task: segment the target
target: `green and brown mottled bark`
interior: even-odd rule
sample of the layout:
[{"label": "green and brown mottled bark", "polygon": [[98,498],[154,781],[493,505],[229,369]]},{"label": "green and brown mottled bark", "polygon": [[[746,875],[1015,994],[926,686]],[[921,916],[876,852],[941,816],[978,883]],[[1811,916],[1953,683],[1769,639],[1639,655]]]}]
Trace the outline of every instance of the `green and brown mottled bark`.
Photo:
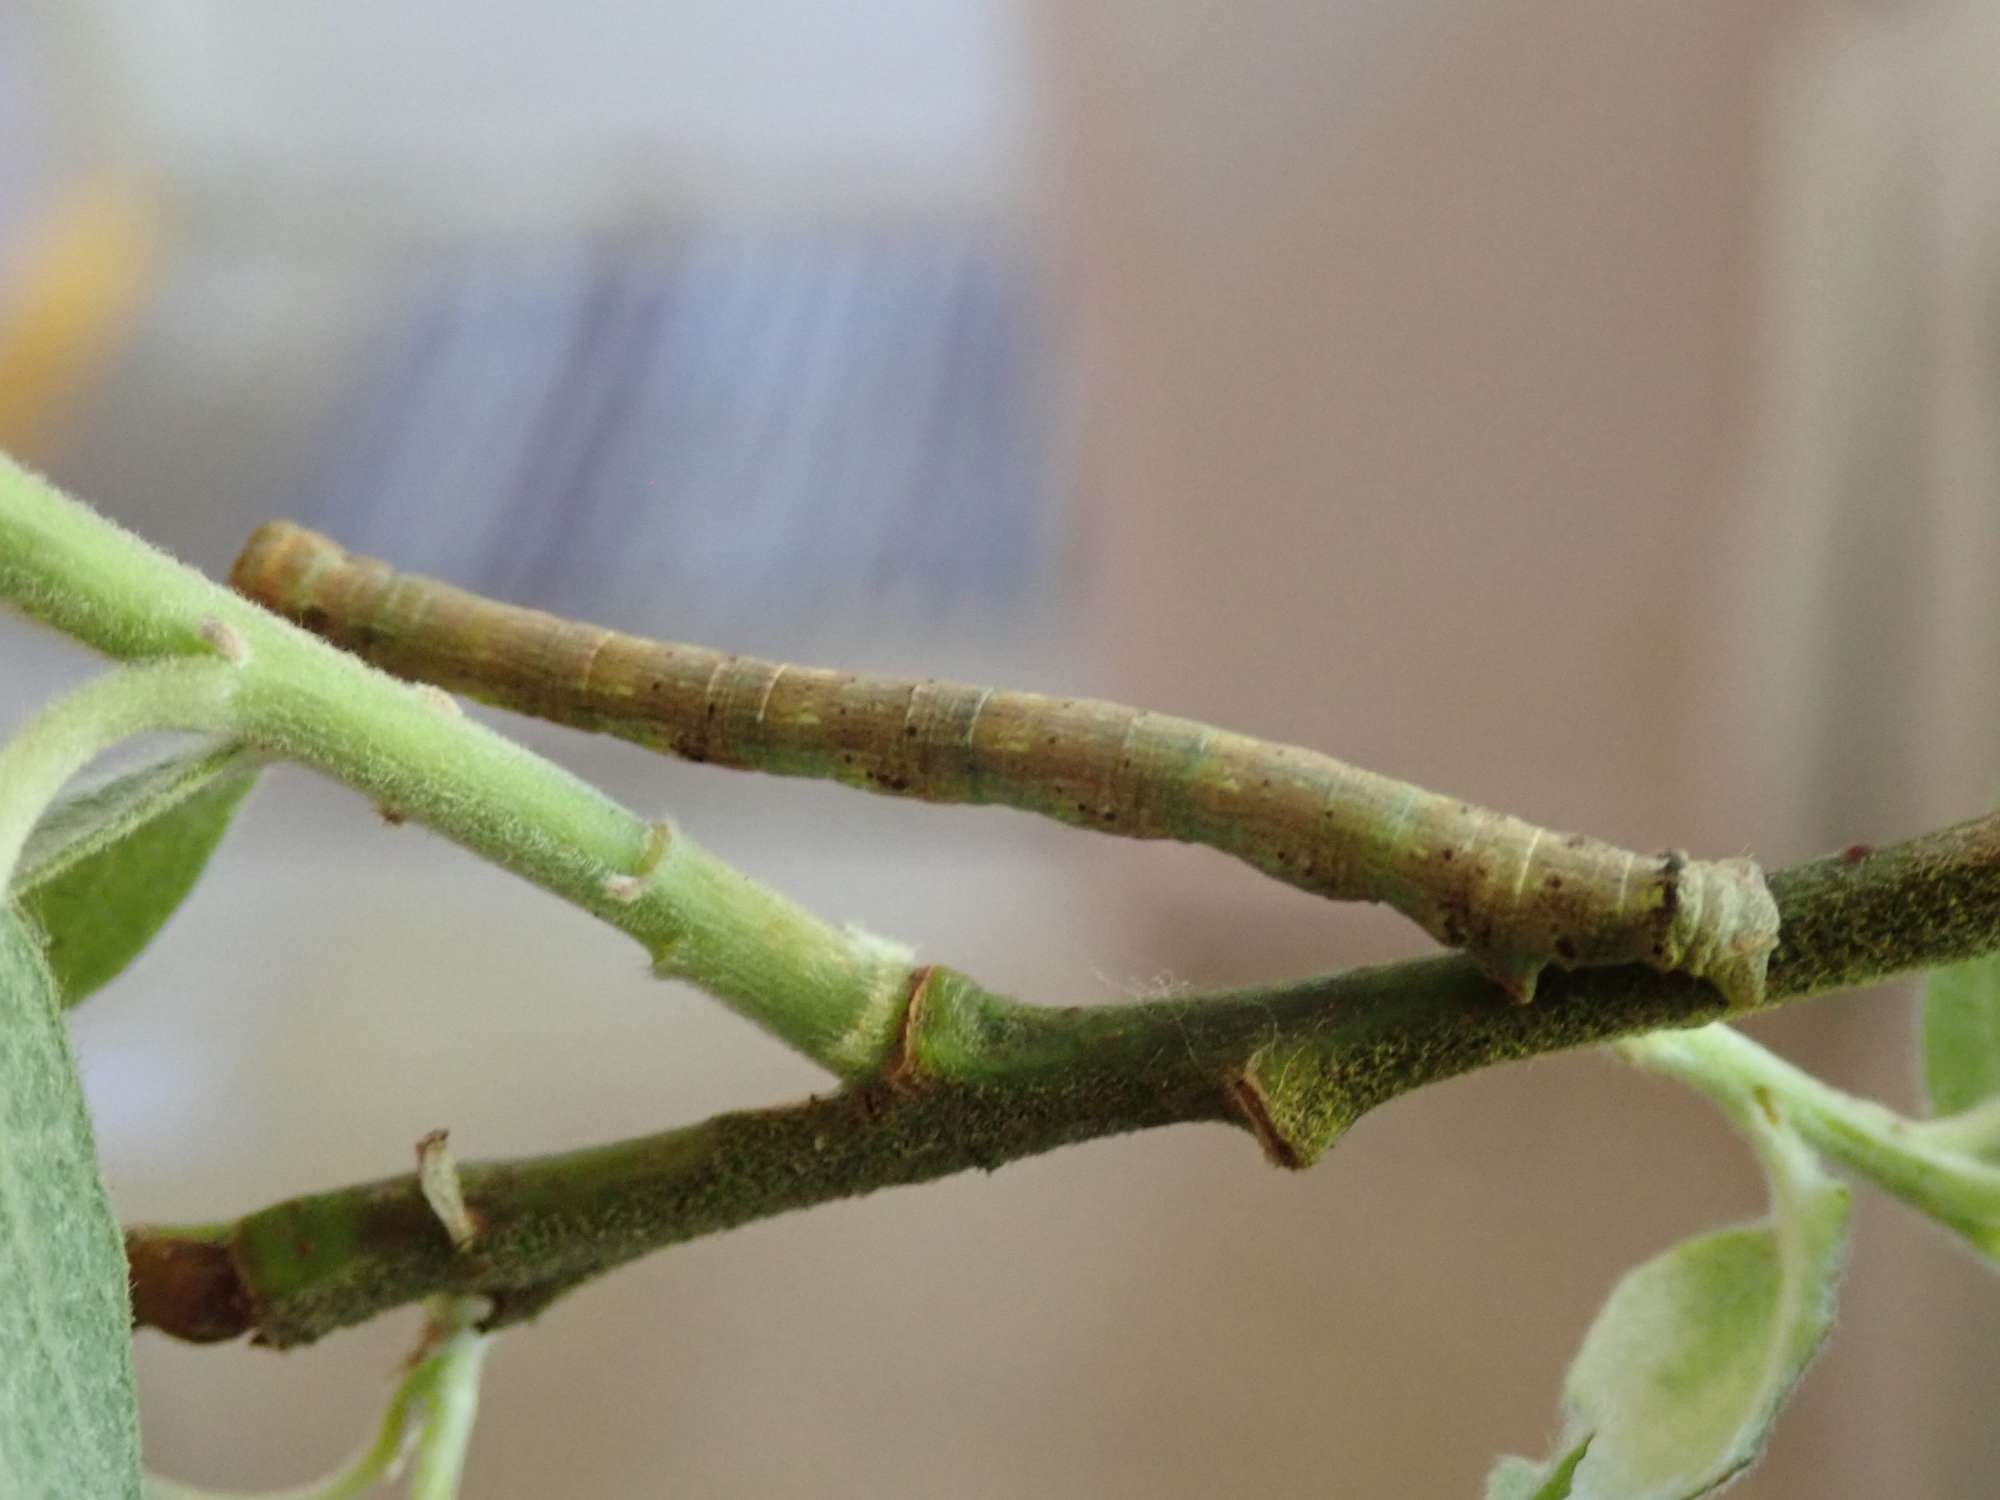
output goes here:
[{"label": "green and brown mottled bark", "polygon": [[[1369,1108],[1412,1089],[1489,1065],[1672,1026],[1700,1024],[1726,1013],[1712,990],[1690,978],[1632,966],[1553,974],[1533,1007],[1516,1006],[1467,959],[1450,955],[1253,990],[1115,1006],[1057,1009],[1011,1002],[946,969],[918,970],[900,1043],[877,1074],[831,1095],[780,1108],[727,1114],[681,1129],[559,1156],[462,1167],[464,1198],[483,1229],[467,1253],[456,1252],[412,1175],[287,1200],[227,1225],[132,1230],[127,1238],[140,1321],[190,1339],[250,1332],[276,1346],[297,1344],[439,1291],[491,1295],[503,1322],[531,1315],[564,1290],[650,1251],[780,1212],[1019,1159],[1071,1143],[1167,1124],[1217,1120],[1242,1126],[1280,1166],[1308,1166]],[[1780,872],[1772,881],[1786,936],[1771,961],[1769,1006],[2000,948],[2000,816],[1989,816],[1876,853],[1852,852]]]},{"label": "green and brown mottled bark", "polygon": [[1757,1004],[1778,926],[1761,873],[1749,860],[1691,861],[1679,852],[1643,856],[1579,834],[1563,834],[1354,767],[1310,749],[1269,743],[1190,720],[1109,703],[941,682],[904,680],[772,662],[685,644],[654,642],[499,604],[353,554],[308,530],[274,522],[254,535],[231,574],[239,591],[392,673],[692,760],[842,783],[937,802],[1008,805],[1097,831],[1202,844],[1236,856],[1268,875],[1327,898],[1389,903],[1447,945],[1464,948],[1522,1001],[1532,998],[1541,969],[1639,963],[1709,979],[1739,1007]]}]

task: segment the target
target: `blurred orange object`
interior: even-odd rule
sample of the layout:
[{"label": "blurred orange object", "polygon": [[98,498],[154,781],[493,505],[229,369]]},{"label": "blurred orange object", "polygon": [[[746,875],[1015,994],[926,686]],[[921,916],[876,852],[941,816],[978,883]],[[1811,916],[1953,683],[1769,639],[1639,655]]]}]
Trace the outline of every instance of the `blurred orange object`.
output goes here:
[{"label": "blurred orange object", "polygon": [[31,451],[128,327],[156,261],[156,215],[151,196],[121,177],[101,176],[84,180],[64,195],[29,238],[12,284],[0,289],[0,445],[12,451]]}]

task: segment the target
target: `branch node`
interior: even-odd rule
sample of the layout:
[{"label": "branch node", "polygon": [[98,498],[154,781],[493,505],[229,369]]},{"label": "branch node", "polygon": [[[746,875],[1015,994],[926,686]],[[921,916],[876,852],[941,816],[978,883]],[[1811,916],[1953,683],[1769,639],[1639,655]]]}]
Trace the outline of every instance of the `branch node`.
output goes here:
[{"label": "branch node", "polygon": [[641,898],[663,859],[672,840],[673,832],[670,823],[663,820],[650,823],[636,872],[607,875],[600,884],[605,897],[620,905],[632,905]]},{"label": "branch node", "polygon": [[646,840],[636,873],[642,877],[651,875],[658,869],[673,839],[673,828],[669,820],[662,819],[650,823]]},{"label": "branch node", "polygon": [[222,1240],[163,1231],[127,1229],[125,1242],[135,1327],[153,1327],[173,1337],[194,1343],[212,1343],[237,1338],[253,1327],[252,1300],[229,1245]]},{"label": "branch node", "polygon": [[1351,1080],[1343,1079],[1326,1053],[1307,1044],[1281,1049],[1268,1046],[1256,1053],[1242,1070],[1227,1080],[1225,1090],[1230,1107],[1258,1142],[1273,1165],[1295,1170],[1312,1166],[1344,1133],[1363,1110],[1354,1098]]},{"label": "branch node", "polygon": [[203,619],[198,628],[199,637],[223,660],[233,666],[242,666],[248,662],[250,655],[249,647],[239,632],[232,626],[217,616],[208,616]]},{"label": "branch node", "polygon": [[454,718],[463,717],[463,708],[455,696],[437,685],[429,683],[414,684],[417,693],[429,706]]},{"label": "branch node", "polygon": [[892,1086],[903,1088],[921,1080],[923,1066],[916,1052],[916,1040],[922,1021],[930,984],[937,971],[937,965],[925,964],[911,970],[908,996],[903,1005],[901,1020],[895,1040],[882,1065],[883,1078]]},{"label": "branch node", "polygon": [[1253,1073],[1246,1071],[1229,1082],[1228,1089],[1230,1103],[1273,1165],[1290,1170],[1301,1169],[1304,1165],[1293,1146],[1279,1131],[1271,1113],[1268,1099]]},{"label": "branch node", "polygon": [[441,1128],[424,1135],[416,1144],[419,1184],[423,1197],[448,1234],[455,1251],[464,1254],[478,1237],[480,1227],[477,1216],[466,1203],[457,1167],[449,1147],[448,1130]]}]

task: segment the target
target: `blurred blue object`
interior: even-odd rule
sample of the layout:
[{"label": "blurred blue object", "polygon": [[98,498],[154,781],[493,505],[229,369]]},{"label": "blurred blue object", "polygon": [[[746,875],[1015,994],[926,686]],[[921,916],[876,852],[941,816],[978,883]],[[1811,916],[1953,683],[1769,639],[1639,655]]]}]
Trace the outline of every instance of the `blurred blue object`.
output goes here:
[{"label": "blurred blue object", "polygon": [[1065,487],[1062,360],[1044,330],[1030,266],[971,235],[714,234],[670,242],[606,242],[553,254],[442,258],[423,271],[408,314],[358,356],[350,390],[326,426],[290,510],[349,544],[514,600],[663,631],[697,618],[707,630],[775,612],[794,619],[865,598],[925,617],[968,609],[984,614],[1025,603],[1056,561]]}]

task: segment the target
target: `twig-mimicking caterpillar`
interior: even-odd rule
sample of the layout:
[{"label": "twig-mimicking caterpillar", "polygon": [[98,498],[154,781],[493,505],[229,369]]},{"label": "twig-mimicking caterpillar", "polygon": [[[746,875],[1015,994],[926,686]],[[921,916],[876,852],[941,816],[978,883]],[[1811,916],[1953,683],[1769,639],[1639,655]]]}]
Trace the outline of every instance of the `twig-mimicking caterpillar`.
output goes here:
[{"label": "twig-mimicking caterpillar", "polygon": [[1751,860],[1694,861],[1677,851],[1646,857],[1584,835],[1561,834],[1348,765],[1312,750],[1269,743],[1182,718],[1096,701],[802,667],[635,637],[481,599],[445,584],[401,574],[301,528],[273,522],[251,538],[231,577],[242,592],[391,672],[515,710],[627,739],[689,760],[810,777],[938,802],[1008,805],[1107,833],[1209,844],[1282,881],[1333,899],[1387,902],[1442,942],[1465,949],[1519,1000],[1531,1000],[1542,968],[1637,963],[1709,980],[1737,1008],[1759,1004],[1779,917],[1760,870]]}]

